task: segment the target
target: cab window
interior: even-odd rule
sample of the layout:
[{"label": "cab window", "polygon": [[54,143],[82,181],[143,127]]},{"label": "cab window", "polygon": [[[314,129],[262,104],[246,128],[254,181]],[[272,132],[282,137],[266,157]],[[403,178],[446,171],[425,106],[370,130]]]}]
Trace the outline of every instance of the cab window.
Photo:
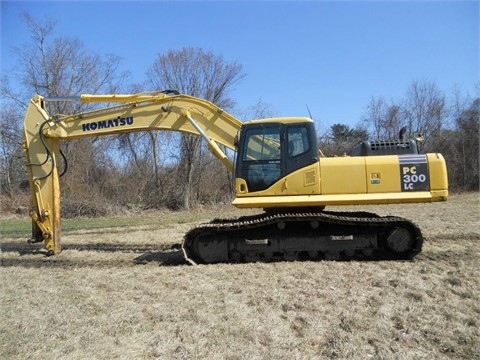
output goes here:
[{"label": "cab window", "polygon": [[280,160],[280,128],[258,128],[256,129],[252,129],[248,132],[246,141],[247,147],[243,159],[244,161],[271,160]]},{"label": "cab window", "polygon": [[281,156],[281,146],[280,126],[268,127],[262,127],[252,128],[247,131],[245,141],[246,147],[242,156],[241,177],[246,180],[250,192],[265,190],[281,178],[282,171]]},{"label": "cab window", "polygon": [[290,126],[287,132],[287,136],[288,156],[291,158],[304,154],[310,150],[310,146],[309,142],[307,129],[303,126]]}]

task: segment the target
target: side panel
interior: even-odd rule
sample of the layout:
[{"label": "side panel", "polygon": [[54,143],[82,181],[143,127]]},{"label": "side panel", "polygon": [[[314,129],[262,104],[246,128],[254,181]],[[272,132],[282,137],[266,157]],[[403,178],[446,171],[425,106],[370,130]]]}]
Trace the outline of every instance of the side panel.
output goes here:
[{"label": "side panel", "polygon": [[400,170],[398,160],[398,156],[372,156],[370,157],[365,157],[366,169],[367,179],[366,177],[367,193],[373,193],[400,192],[401,189],[400,184]]},{"label": "side panel", "polygon": [[427,155],[426,153],[429,165],[430,185],[430,192],[433,198],[445,201],[449,195],[448,188],[448,177],[446,164],[444,159],[442,155],[438,153],[431,153]]},{"label": "side panel", "polygon": [[361,157],[338,157],[334,158],[324,158],[320,159],[321,193],[326,195],[335,194],[360,194],[366,192],[365,158]]},{"label": "side panel", "polygon": [[320,182],[319,163],[316,163],[309,166],[305,167],[290,174],[286,177],[285,182],[286,191],[288,195],[311,195],[320,193]]},{"label": "side panel", "polygon": [[[286,183],[285,179],[281,179],[265,190],[254,192],[249,192],[247,183],[244,179],[240,178],[235,179],[236,190],[236,194],[237,198],[241,197],[245,199],[252,198],[260,198],[264,197],[281,195],[286,195]],[[253,206],[256,207],[262,207],[261,205],[259,206]]]},{"label": "side panel", "polygon": [[446,191],[448,196],[448,180],[446,164],[444,158],[441,154],[437,153],[430,153],[426,154],[428,161],[429,165],[430,179],[430,185],[431,191]]}]

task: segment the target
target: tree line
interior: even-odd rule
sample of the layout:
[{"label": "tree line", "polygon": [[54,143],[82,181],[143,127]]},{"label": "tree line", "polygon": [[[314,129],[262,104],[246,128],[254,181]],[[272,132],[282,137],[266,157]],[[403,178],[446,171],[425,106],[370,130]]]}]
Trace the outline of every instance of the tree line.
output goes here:
[{"label": "tree line", "polygon": [[[121,58],[114,55],[100,55],[89,50],[79,39],[54,36],[55,21],[41,22],[25,12],[23,19],[31,34],[30,42],[14,49],[17,67],[7,74],[2,74],[0,91],[2,106],[0,110],[0,180],[1,206],[3,211],[28,211],[30,197],[22,143],[23,119],[28,102],[33,93],[49,97],[78,96],[83,93],[133,93],[149,89],[174,89],[182,93],[209,100],[227,111],[240,113],[239,118],[260,118],[274,115],[274,111],[262,102],[240,112],[231,93],[235,85],[245,77],[241,64],[227,61],[220,55],[197,48],[186,48],[159,53],[146,73],[145,82],[138,84],[128,83],[128,74],[120,71]],[[61,179],[63,216],[95,216],[117,212],[121,210],[178,209],[204,204],[213,204],[230,201],[233,194],[233,176],[207,151],[200,137],[179,133],[150,131],[62,142],[62,149],[68,160],[68,171]],[[458,92],[449,98],[431,81],[414,81],[407,90],[404,98],[397,101],[386,101],[383,97],[372,98],[362,119],[355,128],[342,124],[332,124],[327,134],[318,134],[321,150],[328,155],[343,155],[358,142],[368,138],[395,138],[403,127],[410,137],[420,133],[424,138],[421,151],[441,152],[447,160],[451,190],[463,191],[479,190],[479,99],[469,97]],[[52,114],[70,114],[89,110],[95,105],[72,102],[48,102],[48,111]]]}]

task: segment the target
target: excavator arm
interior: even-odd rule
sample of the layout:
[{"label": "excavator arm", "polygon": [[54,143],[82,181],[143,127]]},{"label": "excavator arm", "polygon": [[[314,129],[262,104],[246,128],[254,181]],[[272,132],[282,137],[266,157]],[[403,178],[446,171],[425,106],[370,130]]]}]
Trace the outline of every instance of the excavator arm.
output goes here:
[{"label": "excavator arm", "polygon": [[23,145],[26,153],[31,192],[32,242],[45,241],[45,248],[50,254],[61,253],[60,187],[59,183],[60,141],[139,131],[157,130],[176,131],[202,136],[206,140],[209,150],[224,163],[229,170],[233,172],[233,163],[217,144],[235,150],[235,142],[242,125],[240,121],[211,102],[182,94],[170,95],[164,92],[158,93],[123,95],[83,95],[75,100],[85,103],[100,102],[117,104],[106,108],[65,116],[48,114],[46,105],[47,101],[71,101],[72,98],[47,99],[37,94],[30,102],[24,123]]}]

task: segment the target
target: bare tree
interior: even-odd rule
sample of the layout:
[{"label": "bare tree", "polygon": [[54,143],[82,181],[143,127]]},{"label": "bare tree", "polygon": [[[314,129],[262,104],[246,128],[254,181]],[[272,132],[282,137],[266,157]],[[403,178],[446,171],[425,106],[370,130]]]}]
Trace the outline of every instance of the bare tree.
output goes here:
[{"label": "bare tree", "polygon": [[272,117],[277,116],[277,113],[271,105],[263,102],[259,99],[256,104],[243,109],[236,109],[236,113],[242,121],[246,121],[254,119],[259,119]]},{"label": "bare tree", "polygon": [[[55,22],[50,20],[42,22],[37,20],[28,13],[24,13],[22,17],[31,34],[29,43],[17,46],[14,50],[14,55],[17,59],[16,66],[8,75],[2,77],[1,95],[4,101],[12,103],[24,108],[32,94],[38,94],[48,97],[77,96],[82,93],[113,92],[117,90],[126,78],[126,74],[119,74],[120,57],[112,55],[103,56],[89,51],[80,40],[74,38],[54,37]],[[92,191],[85,191],[91,184],[88,177],[92,174],[95,166],[94,149],[95,139],[89,139],[63,143],[63,150],[71,162],[68,186],[64,187],[65,193],[74,196],[83,197],[87,194],[92,194]],[[68,114],[87,109],[78,102],[53,102],[48,104],[50,114]],[[9,84],[14,81],[21,86],[17,89],[13,89]],[[96,195],[91,195],[93,202]]]},{"label": "bare tree", "polygon": [[332,125],[324,135],[319,137],[319,146],[323,153],[328,156],[340,156],[349,153],[355,145],[364,140],[367,140],[368,136],[368,130],[361,128],[358,124],[355,128],[351,128],[349,125],[338,123]]},{"label": "bare tree", "polygon": [[404,119],[403,121],[400,105],[393,102],[388,103],[383,97],[379,97],[377,98],[372,98],[367,107],[367,113],[363,117],[363,122],[366,123],[374,137],[378,139],[392,139],[397,137],[399,132],[403,125]]},{"label": "bare tree", "polygon": [[21,116],[13,106],[0,109],[0,193],[11,200],[14,196],[14,191],[19,185],[22,180],[25,180],[25,171],[23,161],[21,145],[22,137],[22,133],[20,127],[20,122]]},{"label": "bare tree", "polygon": [[454,143],[454,149],[452,159],[453,160],[450,167],[453,172],[451,179],[452,184],[455,188],[463,190],[479,190],[479,177],[480,172],[479,163],[480,149],[479,145],[480,129],[480,98],[471,101],[470,105],[463,108],[463,110],[456,119],[456,136],[449,140]]},{"label": "bare tree", "polygon": [[410,134],[418,133],[424,137],[425,141],[420,144],[420,151],[429,144],[431,138],[435,137],[447,122],[447,111],[445,95],[438,87],[435,82],[427,81],[415,81],[408,87],[407,94],[403,107],[403,115]]},{"label": "bare tree", "polygon": [[[120,58],[115,55],[102,55],[90,52],[78,38],[53,37],[55,22],[47,19],[43,24],[27,13],[23,13],[23,18],[31,33],[31,43],[15,47],[14,51],[18,61],[15,74],[23,88],[27,99],[34,93],[48,97],[77,96],[83,93],[115,92],[127,77],[127,73],[119,73]],[[51,111],[56,113],[75,112],[86,107],[76,103],[54,102]]]},{"label": "bare tree", "polygon": [[385,99],[381,97],[376,98],[372,97],[367,107],[367,113],[363,116],[363,120],[371,130],[372,134],[378,138],[383,130],[383,126],[386,108],[387,106]]},{"label": "bare tree", "polygon": [[[177,51],[172,50],[158,56],[156,61],[147,73],[149,79],[148,84],[157,90],[173,89],[185,94],[208,100],[227,110],[233,108],[234,100],[229,96],[229,92],[235,84],[243,78],[241,65],[237,63],[227,63],[222,57],[198,48],[184,48]],[[183,207],[187,208],[191,207],[192,195],[193,175],[195,166],[200,164],[198,160],[200,138],[192,135],[182,134],[180,138],[179,149],[179,174],[181,179],[180,188],[183,193]]]},{"label": "bare tree", "polygon": [[372,98],[367,108],[367,113],[363,116],[363,120],[371,130],[371,133],[378,138],[396,138],[403,127],[407,126],[407,133],[412,137],[418,134],[422,135],[426,141],[420,143],[420,150],[428,149],[432,139],[444,128],[448,120],[448,114],[445,96],[440,90],[434,82],[424,81],[414,81],[408,88],[404,100],[397,102],[388,102],[382,97],[376,98]]}]

